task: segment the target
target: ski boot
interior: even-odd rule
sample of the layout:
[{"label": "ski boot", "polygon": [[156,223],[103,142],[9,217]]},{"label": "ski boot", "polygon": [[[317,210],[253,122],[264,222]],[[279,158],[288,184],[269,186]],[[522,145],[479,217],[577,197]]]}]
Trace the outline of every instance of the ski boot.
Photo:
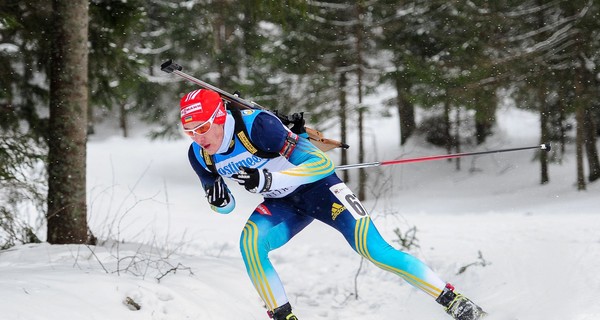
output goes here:
[{"label": "ski boot", "polygon": [[290,304],[289,302],[279,307],[278,307],[272,311],[268,311],[267,314],[268,312],[269,317],[275,320],[298,320],[298,318],[292,313],[292,309]]},{"label": "ski boot", "polygon": [[456,320],[479,320],[484,318],[487,314],[478,306],[465,296],[454,292],[454,287],[448,283],[436,301],[444,307],[444,310]]}]

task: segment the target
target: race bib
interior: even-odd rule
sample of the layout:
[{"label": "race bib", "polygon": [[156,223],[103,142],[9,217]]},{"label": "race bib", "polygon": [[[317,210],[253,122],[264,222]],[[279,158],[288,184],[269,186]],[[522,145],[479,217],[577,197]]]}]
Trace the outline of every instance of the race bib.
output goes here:
[{"label": "race bib", "polygon": [[367,212],[354,193],[343,183],[339,183],[334,185],[329,188],[331,192],[335,195],[351,214],[357,220],[367,216]]}]

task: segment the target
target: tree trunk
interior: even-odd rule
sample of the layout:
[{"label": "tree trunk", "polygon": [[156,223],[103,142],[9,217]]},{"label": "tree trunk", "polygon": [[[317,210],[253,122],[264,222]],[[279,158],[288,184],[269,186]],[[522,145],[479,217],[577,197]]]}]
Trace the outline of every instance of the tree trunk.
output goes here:
[{"label": "tree trunk", "polygon": [[475,110],[475,136],[477,145],[484,143],[486,139],[491,133],[494,120],[495,107],[485,99],[478,99],[478,106]]},{"label": "tree trunk", "polygon": [[581,191],[586,189],[586,184],[584,175],[583,152],[585,131],[584,128],[585,116],[583,106],[577,104],[576,109],[576,127],[576,154],[577,176],[577,189]]},{"label": "tree trunk", "polygon": [[[452,153],[453,149],[454,140],[452,139],[450,114],[451,110],[451,104],[448,97],[446,96],[444,100],[444,112],[443,116],[444,124],[444,135],[446,138],[446,151],[448,154]],[[448,159],[449,162],[452,159]]]},{"label": "tree trunk", "polygon": [[[358,103],[359,107],[358,112],[358,125],[359,141],[358,162],[361,163],[365,162],[364,137],[364,115],[365,109],[363,105],[363,68],[362,70],[363,62],[362,56],[363,48],[363,23],[364,7],[360,1],[356,3],[355,9],[356,18],[359,23],[357,23],[354,29],[355,33],[355,47],[356,53],[357,75]],[[359,200],[366,200],[366,194],[367,174],[364,168],[359,168],[359,183],[358,196]]]},{"label": "tree trunk", "polygon": [[[540,116],[540,143],[550,143],[548,126],[550,112],[547,100],[547,86],[544,80],[545,68],[541,67],[536,73],[541,73],[539,76],[539,81],[538,85],[537,98],[540,104],[539,108]],[[540,169],[540,184],[544,185],[549,182],[548,165],[548,154],[544,151],[539,151]],[[546,24],[546,19],[543,10],[540,10],[538,14],[536,15],[538,28],[543,28]],[[543,6],[545,0],[536,0],[537,5]]]},{"label": "tree trunk", "polygon": [[94,109],[90,106],[92,105],[88,105],[87,112],[87,133],[88,135],[92,135],[95,134],[95,120],[93,112]]},{"label": "tree trunk", "polygon": [[566,115],[565,117],[566,110],[564,102],[566,98],[566,94],[562,88],[559,92],[558,103],[559,120],[560,130],[560,136],[559,140],[560,146],[560,158],[561,163],[565,153],[567,132],[565,123]]},{"label": "tree trunk", "polygon": [[[540,143],[548,143],[549,139],[548,125],[549,113],[548,108],[548,104],[546,100],[546,89],[544,85],[541,85],[538,89],[538,100],[540,103],[540,130],[541,134]],[[540,156],[540,161],[541,179],[540,183],[545,184],[549,182],[548,167],[548,157],[545,151],[539,152]]]},{"label": "tree trunk", "polygon": [[123,137],[126,138],[129,136],[129,129],[127,119],[127,102],[123,99],[124,100],[120,100],[119,107],[119,118],[120,126],[122,130],[123,134]]},{"label": "tree trunk", "polygon": [[[364,127],[363,123],[364,113],[364,107],[360,106],[358,116],[359,142],[358,163],[362,163],[365,162],[364,137]],[[366,192],[367,176],[366,172],[364,168],[359,168],[359,184],[358,197],[361,201],[366,199]]]},{"label": "tree trunk", "polygon": [[[456,118],[454,122],[455,124],[455,132],[453,141],[454,141],[455,152],[460,154],[461,150],[460,134],[461,120],[461,111],[460,107],[456,107]],[[460,171],[461,167],[461,161],[460,157],[456,157],[458,158],[455,158],[456,163],[455,161],[456,166],[455,167],[457,171]]]},{"label": "tree trunk", "polygon": [[409,137],[412,135],[416,127],[414,107],[408,100],[404,95],[404,91],[402,81],[400,76],[396,76],[395,82],[396,86],[397,94],[397,106],[399,118],[400,130],[400,145],[404,145]]},{"label": "tree trunk", "polygon": [[586,107],[584,111],[584,142],[586,150],[587,159],[588,159],[589,174],[588,178],[590,182],[592,182],[600,178],[600,162],[598,156],[598,152],[596,146],[596,125],[591,111],[589,107]]},{"label": "tree trunk", "polygon": [[[341,72],[339,76],[339,98],[340,108],[339,112],[340,122],[340,130],[341,132],[340,141],[347,141],[347,112],[346,86],[347,80],[345,72]],[[347,149],[341,148],[341,165],[345,165],[348,164],[348,154]],[[349,182],[349,170],[344,170],[343,173],[342,180],[347,183]]]},{"label": "tree trunk", "polygon": [[86,199],[86,158],[88,83],[88,1],[84,0],[63,1],[53,0],[53,15],[54,27],[51,31],[53,35],[50,72],[50,109],[48,143],[48,193],[47,232],[48,242],[55,244],[78,243],[85,243],[88,239]]},{"label": "tree trunk", "polygon": [[212,27],[213,45],[212,49],[214,54],[217,71],[219,76],[217,82],[217,87],[226,88],[226,79],[227,77],[225,68],[227,68],[223,60],[223,56],[225,32],[226,27],[225,22],[223,17],[225,9],[225,2],[221,2],[217,1],[214,5],[215,10],[211,20]]}]

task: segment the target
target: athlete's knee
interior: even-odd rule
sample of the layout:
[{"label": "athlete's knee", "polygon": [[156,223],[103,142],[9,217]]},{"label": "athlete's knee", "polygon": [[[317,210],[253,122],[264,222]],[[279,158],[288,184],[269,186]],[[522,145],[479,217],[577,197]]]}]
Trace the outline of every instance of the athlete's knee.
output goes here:
[{"label": "athlete's knee", "polygon": [[397,254],[405,254],[405,253],[394,248],[391,245],[384,241],[379,241],[369,240],[362,246],[357,248],[356,252],[365,258],[374,262],[380,261],[392,252],[397,252]]},{"label": "athlete's knee", "polygon": [[255,257],[256,258],[265,255],[267,255],[270,250],[268,244],[268,243],[265,239],[265,235],[261,233],[257,225],[253,221],[248,221],[245,226],[241,234],[240,239],[240,248],[244,261],[251,257]]},{"label": "athlete's knee", "polygon": [[369,218],[363,218],[357,222],[355,236],[355,250],[362,256],[374,262],[380,261],[393,252],[397,252],[396,255],[399,254],[404,255],[405,253],[394,248],[383,238],[377,229]]}]

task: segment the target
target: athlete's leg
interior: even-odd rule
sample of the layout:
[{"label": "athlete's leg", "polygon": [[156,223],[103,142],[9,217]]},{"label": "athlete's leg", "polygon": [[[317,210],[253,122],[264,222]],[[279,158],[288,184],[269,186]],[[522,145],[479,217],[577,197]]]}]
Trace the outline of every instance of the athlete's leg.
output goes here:
[{"label": "athlete's leg", "polygon": [[240,245],[242,256],[252,283],[269,310],[272,311],[288,302],[283,286],[278,275],[268,257],[270,251],[280,247],[286,243],[295,235],[312,222],[314,218],[299,214],[290,204],[283,200],[275,199],[267,199],[257,207],[246,223],[240,239]]},{"label": "athlete's leg", "polygon": [[310,191],[315,195],[306,195],[313,199],[308,214],[338,230],[342,234],[353,249],[358,253],[382,269],[395,273],[412,285],[436,299],[445,287],[446,283],[422,261],[411,255],[394,248],[383,239],[362,205],[348,187],[337,177],[333,175],[324,180],[320,187]]},{"label": "athlete's leg", "polygon": [[409,254],[394,248],[384,240],[369,217],[367,216],[355,221],[354,235],[346,238],[354,249],[360,254],[382,269],[395,273],[412,285],[428,294],[434,298],[437,298],[445,287],[446,283],[423,262],[415,257]]}]

